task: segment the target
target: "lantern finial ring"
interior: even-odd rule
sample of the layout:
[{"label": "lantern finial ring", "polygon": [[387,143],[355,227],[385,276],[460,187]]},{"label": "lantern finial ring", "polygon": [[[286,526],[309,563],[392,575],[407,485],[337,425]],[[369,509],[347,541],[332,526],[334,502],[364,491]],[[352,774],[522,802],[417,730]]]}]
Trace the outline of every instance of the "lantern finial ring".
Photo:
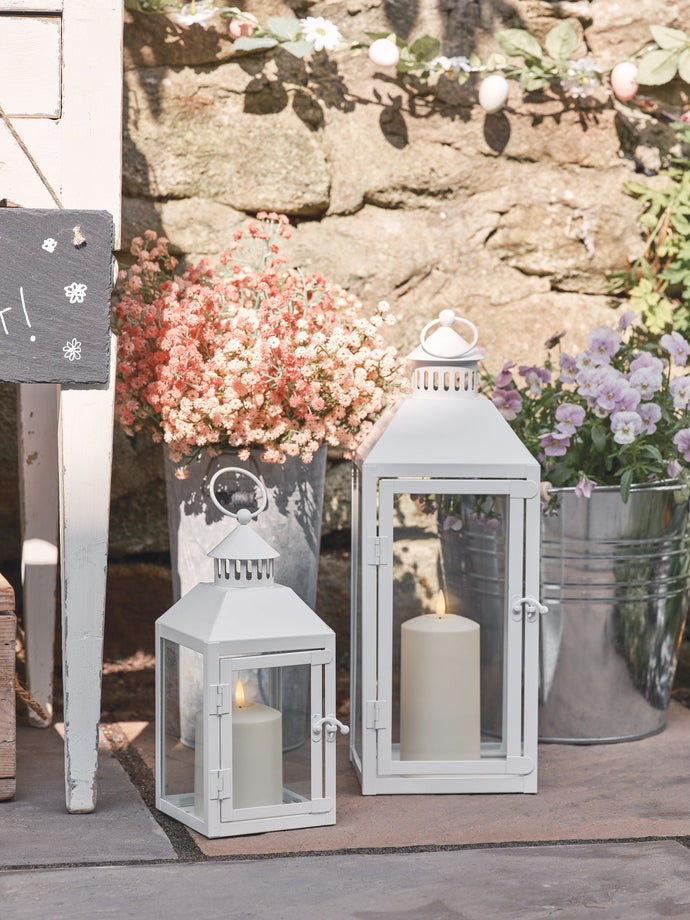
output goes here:
[{"label": "lantern finial ring", "polygon": [[[245,469],[236,467],[223,467],[215,472],[209,483],[208,489],[212,502],[221,513],[227,516],[235,518],[240,524],[247,524],[251,520],[257,518],[260,513],[264,511],[268,504],[268,494],[265,485],[256,475]],[[215,493],[216,482],[221,475],[228,473],[239,473],[251,479],[259,489],[261,496],[258,508],[253,512],[246,508],[241,508],[236,511],[229,510],[220,503]]]},{"label": "lantern finial ring", "polygon": [[[472,351],[478,340],[478,331],[475,325],[465,318],[458,316],[450,309],[443,309],[439,315],[439,318],[428,323],[422,331],[420,338],[421,346],[426,353],[432,357],[437,358],[447,358],[453,360],[461,358]],[[473,333],[473,337],[467,348],[455,355],[448,355],[438,354],[430,350],[426,344],[426,339],[431,328],[438,324],[447,327],[451,327],[457,322],[464,323],[472,329]]]}]

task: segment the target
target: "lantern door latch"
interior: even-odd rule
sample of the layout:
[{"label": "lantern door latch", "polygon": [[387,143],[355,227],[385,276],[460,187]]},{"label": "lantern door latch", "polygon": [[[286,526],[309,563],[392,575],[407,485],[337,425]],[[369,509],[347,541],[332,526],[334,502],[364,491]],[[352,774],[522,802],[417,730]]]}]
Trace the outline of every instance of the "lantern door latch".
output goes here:
[{"label": "lantern door latch", "polygon": [[548,607],[532,596],[527,596],[514,599],[511,607],[513,619],[517,620],[521,620],[523,616],[523,606],[524,608],[524,616],[528,622],[534,622],[539,615],[545,615],[548,611]]},{"label": "lantern door latch", "polygon": [[330,714],[324,717],[320,717],[317,713],[312,720],[312,736],[314,740],[320,740],[325,728],[325,739],[330,742],[334,741],[338,731],[345,735],[349,734],[349,727],[336,718],[334,714]]}]

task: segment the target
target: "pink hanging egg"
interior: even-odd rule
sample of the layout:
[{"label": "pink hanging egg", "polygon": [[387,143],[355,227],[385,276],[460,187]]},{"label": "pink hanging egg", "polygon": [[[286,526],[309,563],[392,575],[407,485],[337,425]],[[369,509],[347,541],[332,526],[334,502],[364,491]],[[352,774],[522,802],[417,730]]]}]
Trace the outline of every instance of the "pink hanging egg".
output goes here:
[{"label": "pink hanging egg", "polygon": [[612,90],[617,99],[624,102],[631,100],[636,94],[639,88],[637,81],[636,83],[637,71],[637,67],[633,62],[625,61],[616,65],[611,72],[610,78],[610,82]]}]

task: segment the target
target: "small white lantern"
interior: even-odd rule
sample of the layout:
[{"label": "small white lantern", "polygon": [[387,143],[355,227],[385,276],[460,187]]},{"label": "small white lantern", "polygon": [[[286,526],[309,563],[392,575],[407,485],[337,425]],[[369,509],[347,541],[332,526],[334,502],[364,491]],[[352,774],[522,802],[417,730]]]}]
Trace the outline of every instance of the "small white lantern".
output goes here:
[{"label": "small white lantern", "polygon": [[[411,394],[382,419],[356,453],[353,478],[351,758],[365,794],[390,793],[537,792],[538,616],[546,610],[539,602],[539,466],[492,403],[477,394],[477,330],[448,309],[424,328],[420,345],[412,354]],[[469,343],[452,328],[458,321],[470,326],[474,334]]]},{"label": "small white lantern", "polygon": [[[289,588],[274,582],[274,559],[279,555],[252,528],[250,523],[267,505],[267,493],[258,478],[243,469],[223,468],[214,475],[209,486],[211,498],[222,512],[236,518],[239,525],[208,555],[214,559],[214,583],[199,583],[156,621],[156,807],[209,838],[335,824],[335,735],[349,730],[335,718],[335,637],[333,631]],[[251,492],[258,488],[261,495],[258,510],[229,511],[214,493],[219,475],[227,474],[252,479]],[[247,496],[246,486],[235,494]]]}]

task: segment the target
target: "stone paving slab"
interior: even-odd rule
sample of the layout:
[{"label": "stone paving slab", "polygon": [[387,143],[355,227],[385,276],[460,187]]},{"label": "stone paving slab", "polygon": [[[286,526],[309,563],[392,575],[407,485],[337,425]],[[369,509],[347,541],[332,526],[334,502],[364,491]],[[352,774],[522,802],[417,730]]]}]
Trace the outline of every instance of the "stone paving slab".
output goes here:
[{"label": "stone paving slab", "polygon": [[171,859],[175,858],[175,851],[105,742],[101,742],[99,757],[97,811],[84,815],[70,815],[65,809],[63,743],[58,727],[42,729],[19,726],[17,733],[17,790],[15,799],[0,803],[0,866],[14,866]]},{"label": "stone paving slab", "polygon": [[600,917],[610,920],[654,920],[690,917],[690,851],[675,841],[655,841],[414,853],[338,855],[261,860],[64,869],[0,873],[0,901],[3,920],[87,920],[125,915],[134,920],[229,920],[325,920],[483,920],[494,916],[506,920],[544,920],[549,917],[578,920]]},{"label": "stone paving slab", "polygon": [[[670,709],[667,730],[653,737],[622,744],[596,745],[541,745],[539,751],[539,792],[535,795],[384,795],[363,797],[348,760],[347,739],[338,738],[337,824],[333,826],[212,840],[190,832],[201,851],[208,856],[251,855],[428,846],[455,846],[500,843],[626,839],[690,836],[690,710],[675,702]],[[143,723],[118,726],[153,770],[154,766],[154,727]]]}]

